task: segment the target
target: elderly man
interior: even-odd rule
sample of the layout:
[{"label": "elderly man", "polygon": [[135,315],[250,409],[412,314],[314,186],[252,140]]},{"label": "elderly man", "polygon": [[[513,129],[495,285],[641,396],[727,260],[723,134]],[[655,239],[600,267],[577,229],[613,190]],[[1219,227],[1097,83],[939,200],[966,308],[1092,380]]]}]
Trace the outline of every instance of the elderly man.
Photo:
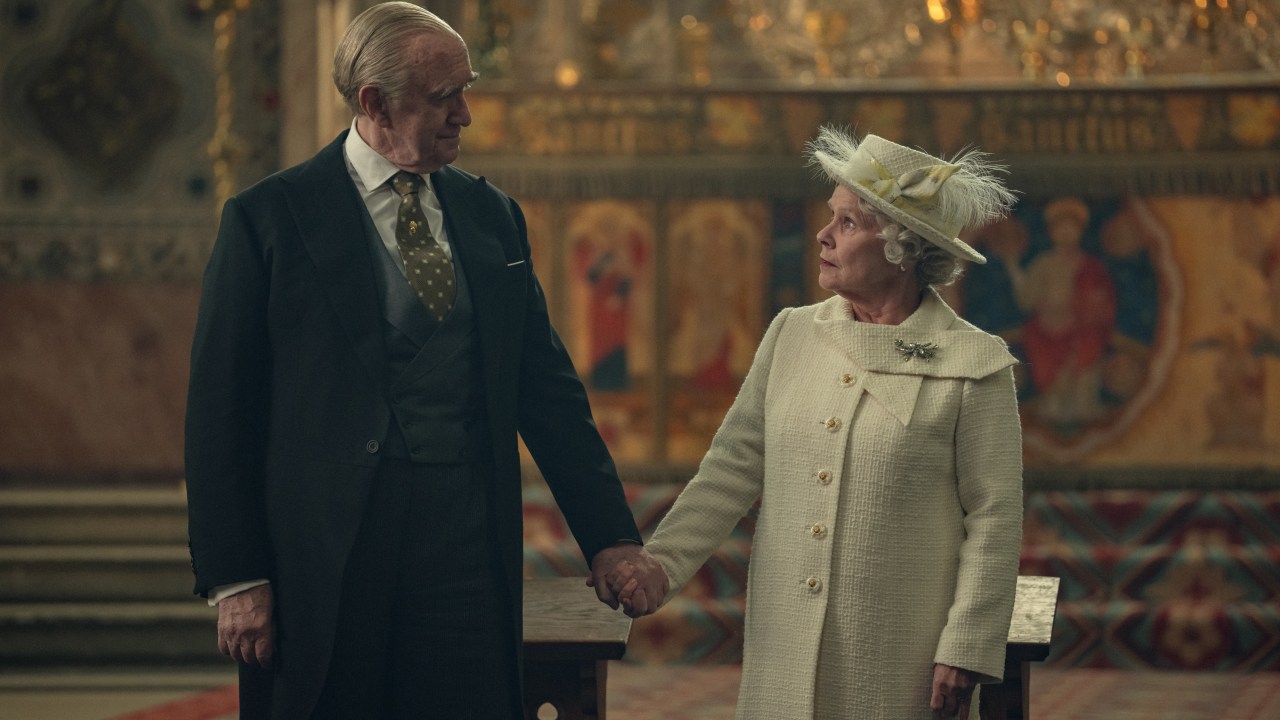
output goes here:
[{"label": "elderly man", "polygon": [[592,568],[592,583],[603,602],[618,607],[605,578],[622,567],[649,580],[626,608],[632,615],[651,611],[666,593],[664,578],[644,551],[611,460],[591,417],[584,390],[548,318],[518,204],[482,179],[453,168],[462,130],[472,122],[464,92],[475,78],[463,40],[441,19],[407,2],[377,5],[353,20],[335,54],[334,83],[355,115],[352,127],[310,160],[264,180],[228,201],[206,274],[193,349],[186,433],[191,553],[197,592],[219,606],[218,646],[240,663],[243,718],[512,718],[520,716],[521,572],[522,523],[517,431],[537,461]]}]

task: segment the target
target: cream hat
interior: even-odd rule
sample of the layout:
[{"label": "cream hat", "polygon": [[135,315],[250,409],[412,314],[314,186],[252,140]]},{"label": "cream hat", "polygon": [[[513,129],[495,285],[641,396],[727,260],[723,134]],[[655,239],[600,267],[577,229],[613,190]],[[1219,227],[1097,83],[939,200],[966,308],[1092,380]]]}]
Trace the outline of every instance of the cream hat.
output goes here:
[{"label": "cream hat", "polygon": [[869,202],[888,216],[954,256],[981,264],[987,259],[959,238],[962,231],[1004,216],[1016,198],[995,175],[1005,167],[988,162],[987,154],[972,150],[948,162],[870,134],[860,142],[845,132],[825,126],[807,149],[811,163],[820,165],[827,176]]}]

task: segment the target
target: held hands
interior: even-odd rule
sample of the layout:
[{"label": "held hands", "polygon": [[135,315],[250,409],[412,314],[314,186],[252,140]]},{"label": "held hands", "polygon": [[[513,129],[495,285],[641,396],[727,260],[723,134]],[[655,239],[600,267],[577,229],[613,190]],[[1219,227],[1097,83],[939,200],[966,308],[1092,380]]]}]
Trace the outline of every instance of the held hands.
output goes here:
[{"label": "held hands", "polygon": [[592,560],[591,575],[585,584],[594,588],[599,599],[615,610],[620,606],[629,617],[636,618],[655,612],[661,605],[669,589],[669,582],[664,570],[654,557],[639,544],[620,543],[599,551]]},{"label": "held hands", "polygon": [[978,674],[968,670],[941,664],[935,664],[930,705],[935,718],[949,718],[958,717],[964,719],[969,717],[970,704],[977,682]]},{"label": "held hands", "polygon": [[273,617],[273,592],[270,584],[264,584],[224,598],[218,602],[218,648],[221,653],[229,656],[242,663],[266,668],[272,666],[275,648],[275,625]]}]

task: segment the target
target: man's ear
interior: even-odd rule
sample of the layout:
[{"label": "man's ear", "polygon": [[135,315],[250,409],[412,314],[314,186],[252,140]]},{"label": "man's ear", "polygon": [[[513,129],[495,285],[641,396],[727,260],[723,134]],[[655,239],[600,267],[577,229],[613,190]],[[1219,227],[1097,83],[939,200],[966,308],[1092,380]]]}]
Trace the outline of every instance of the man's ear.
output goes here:
[{"label": "man's ear", "polygon": [[391,122],[384,97],[377,87],[370,85],[364,85],[358,91],[357,98],[361,111],[370,118],[380,127],[389,127]]}]

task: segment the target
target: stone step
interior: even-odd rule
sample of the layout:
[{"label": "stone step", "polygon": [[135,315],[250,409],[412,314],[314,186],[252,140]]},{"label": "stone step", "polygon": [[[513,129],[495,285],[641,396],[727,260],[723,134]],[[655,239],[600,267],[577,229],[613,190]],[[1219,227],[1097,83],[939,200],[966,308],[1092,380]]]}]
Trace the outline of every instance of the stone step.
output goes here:
[{"label": "stone step", "polygon": [[0,545],[87,544],[187,544],[186,497],[180,487],[169,490],[76,490],[54,491],[0,490]]},{"label": "stone step", "polygon": [[101,602],[138,600],[155,601],[197,601],[192,592],[193,578],[185,545],[64,545],[0,546],[0,602],[63,602],[70,601]]},{"label": "stone step", "polygon": [[225,667],[228,662],[216,649],[216,610],[197,600],[183,602],[91,603],[0,603],[0,670],[58,667],[122,667],[156,666],[210,668]]}]

